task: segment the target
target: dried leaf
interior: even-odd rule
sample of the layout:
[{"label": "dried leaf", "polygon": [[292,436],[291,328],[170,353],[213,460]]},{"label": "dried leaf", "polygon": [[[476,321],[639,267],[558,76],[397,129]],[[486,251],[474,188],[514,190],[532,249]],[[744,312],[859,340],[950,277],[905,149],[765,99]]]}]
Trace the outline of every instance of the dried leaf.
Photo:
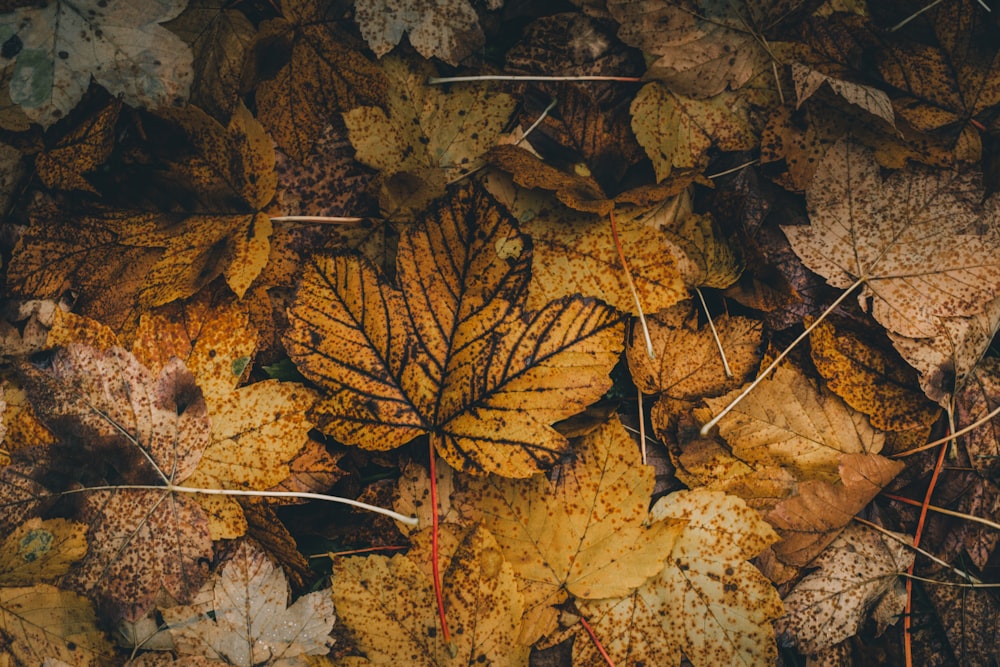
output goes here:
[{"label": "dried leaf", "polygon": [[526,314],[521,307],[531,259],[529,248],[513,226],[513,219],[488,195],[471,187],[459,189],[428,212],[424,220],[403,230],[396,267],[399,290],[388,285],[365,260],[345,255],[318,256],[308,270],[289,314],[291,326],[284,343],[299,369],[327,392],[314,411],[318,426],[341,441],[371,449],[392,449],[428,431],[436,449],[456,470],[524,477],[554,462],[569,443],[547,425],[571,415],[598,398],[610,384],[606,375],[617,357],[620,321],[609,307],[580,297],[552,302],[540,311]]},{"label": "dried leaf", "polygon": [[615,416],[603,426],[580,440],[575,459],[553,471],[554,482],[541,475],[520,481],[491,477],[470,482],[465,502],[474,502],[474,517],[492,531],[521,582],[529,609],[561,603],[568,592],[578,600],[625,596],[660,569],[680,529],[676,522],[648,520],[648,503],[654,484],[654,468],[640,464],[638,449]]},{"label": "dried leaf", "polygon": [[222,567],[220,574],[208,582],[198,598],[207,604],[161,610],[179,654],[202,656],[240,667],[301,664],[292,660],[307,655],[326,655],[332,642],[329,635],[334,623],[334,603],[328,589],[303,595],[289,607],[290,591],[283,572],[272,564],[265,554],[245,540]]},{"label": "dried leaf", "polygon": [[114,145],[115,128],[121,108],[121,103],[115,100],[94,114],[68,134],[58,140],[53,147],[35,156],[35,167],[39,177],[48,188],[71,190],[80,190],[96,194],[98,193],[84,176],[98,169],[110,156]]},{"label": "dried leaf", "polygon": [[467,0],[358,0],[355,9],[355,18],[363,36],[372,50],[380,57],[386,55],[407,34],[409,43],[423,56],[428,59],[435,57],[452,65],[458,65],[463,59],[482,48],[485,38],[479,24],[477,14]]},{"label": "dried leaf", "polygon": [[12,588],[0,588],[0,635],[9,641],[3,653],[13,657],[15,665],[41,665],[49,660],[59,660],[78,667],[99,667],[115,661],[113,648],[97,625],[97,619],[90,601],[75,593],[58,589],[48,584],[38,584],[30,587]]},{"label": "dried leaf", "polygon": [[439,86],[428,86],[427,79],[436,74],[431,63],[389,57],[382,59],[381,68],[389,84],[387,107],[362,106],[344,113],[344,120],[359,161],[380,171],[384,180],[382,199],[382,210],[420,211],[433,199],[444,194],[445,186],[481,166],[483,155],[493,146],[514,108],[513,97],[476,84],[455,86],[448,91]]},{"label": "dried leaf", "polygon": [[81,100],[91,78],[132,107],[155,108],[185,101],[192,81],[192,53],[185,43],[159,24],[176,17],[185,7],[185,0],[164,0],[154,3],[126,3],[74,2],[59,0],[42,6],[24,7],[0,16],[0,43],[16,43],[18,48],[3,51],[0,64],[14,69],[9,96],[32,120],[47,128],[64,116]]},{"label": "dried leaf", "polygon": [[[914,562],[914,552],[905,546],[911,542],[910,536],[894,533],[903,543],[864,526],[850,525],[809,565],[819,568],[799,582],[785,598],[786,615],[779,620],[776,627],[780,643],[797,647],[803,654],[815,654],[857,634],[869,613],[876,608],[891,625],[903,612],[907,595],[899,576]],[[880,632],[886,625],[880,621]],[[892,608],[883,607],[883,600]]]},{"label": "dried leaf", "polygon": [[811,222],[810,226],[786,226],[781,228],[807,267],[825,277],[830,284],[843,290],[862,277],[865,281],[858,296],[863,307],[870,298],[872,315],[889,331],[908,337],[932,337],[940,332],[938,317],[966,317],[981,313],[987,303],[1000,294],[1000,243],[995,235],[984,234],[983,221],[1000,216],[1000,200],[994,198],[981,205],[982,193],[979,177],[974,173],[944,172],[913,169],[882,179],[872,153],[852,142],[842,139],[828,152],[806,194]]},{"label": "dried leaf", "polygon": [[0,586],[28,586],[41,581],[51,582],[65,574],[73,563],[80,560],[86,552],[85,525],[64,519],[51,519],[43,521],[37,517],[23,523],[6,537],[0,547]]},{"label": "dried leaf", "polygon": [[516,642],[524,606],[510,563],[506,562],[495,540],[484,527],[475,527],[467,532],[453,553],[442,553],[440,562],[444,598],[452,640],[451,647],[444,643],[439,630],[430,575],[415,565],[430,558],[430,548],[424,548],[409,555],[357,557],[336,559],[333,570],[333,597],[340,619],[357,640],[357,646],[373,665],[411,665],[415,667],[454,667],[479,663],[510,667],[528,664],[529,647]]},{"label": "dried leaf", "polygon": [[832,542],[856,513],[862,509],[905,467],[903,463],[875,455],[857,454],[844,454],[840,468],[841,481],[836,483],[817,480],[808,480],[799,484],[797,494],[781,503],[765,517],[782,535],[782,541],[773,547],[777,557],[785,563],[801,567],[806,566]]},{"label": "dried leaf", "polygon": [[[761,323],[744,317],[723,315],[715,318],[715,326],[733,373],[731,378],[726,375],[715,339],[707,325],[699,327],[697,310],[689,303],[682,303],[647,319],[656,358],[650,359],[639,331],[634,329],[627,342],[626,351],[630,370],[636,386],[645,393],[662,393],[674,399],[695,400],[707,396],[716,396],[740,386],[757,370],[760,361]],[[682,356],[675,353],[679,350],[683,350]]]},{"label": "dried leaf", "polygon": [[709,215],[690,214],[682,217],[671,225],[663,227],[674,245],[680,252],[674,252],[678,262],[678,266],[686,284],[692,288],[705,287],[724,289],[730,286],[738,280],[744,268],[738,249],[726,240],[713,217]]},{"label": "dried leaf", "polygon": [[825,83],[837,94],[850,103],[885,121],[890,125],[896,125],[891,101],[885,92],[871,86],[854,83],[832,77],[798,62],[793,62],[791,66],[792,78],[795,85],[798,108]]},{"label": "dried leaf", "polygon": [[[832,482],[838,479],[838,469],[843,454],[877,454],[883,447],[884,435],[872,428],[866,416],[848,407],[836,396],[824,388],[817,388],[804,372],[792,365],[782,364],[719,422],[719,432],[739,458],[757,464],[779,465],[793,472],[801,479],[819,479]],[[719,412],[733,400],[740,389],[721,397],[704,399],[713,413]]]},{"label": "dried leaf", "polygon": [[[291,51],[288,62],[283,64],[274,77],[261,81],[257,88],[256,95],[261,123],[272,132],[278,145],[294,159],[302,161],[335,113],[362,105],[383,106],[387,103],[387,82],[382,71],[351,46],[348,37],[329,26],[323,15],[326,5],[315,0],[281,0],[282,18],[265,21],[259,28],[258,45],[282,44]],[[266,52],[259,57],[265,61],[273,61],[275,56]]]},{"label": "dried leaf", "polygon": [[[719,492],[697,490],[674,493],[658,501],[650,513],[653,521],[681,522],[684,527],[669,553],[664,569],[623,600],[581,601],[578,605],[617,665],[681,665],[681,653],[697,667],[724,664],[772,665],[777,656],[771,622],[782,614],[782,605],[774,588],[747,560],[758,554],[777,538],[772,529],[739,499]],[[593,643],[578,637],[574,645],[574,664],[598,664],[600,658]]]},{"label": "dried leaf", "polygon": [[[1000,403],[1000,361],[994,358],[983,359],[963,390],[955,396],[955,429],[960,430],[984,417]],[[995,418],[959,438],[967,452],[971,464],[984,478],[997,479],[1000,475],[1000,435],[997,430],[998,422]]]}]

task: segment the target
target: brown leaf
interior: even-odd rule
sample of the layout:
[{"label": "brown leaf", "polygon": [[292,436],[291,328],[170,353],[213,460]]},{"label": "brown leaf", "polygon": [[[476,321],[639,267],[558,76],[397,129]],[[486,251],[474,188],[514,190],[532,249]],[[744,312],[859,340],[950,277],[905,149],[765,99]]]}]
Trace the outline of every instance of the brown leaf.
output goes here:
[{"label": "brown leaf", "polygon": [[982,193],[978,176],[972,173],[934,172],[914,169],[882,179],[872,154],[850,141],[841,140],[827,154],[807,192],[811,225],[782,228],[807,267],[823,275],[832,286],[844,289],[860,278],[865,280],[858,297],[864,307],[870,298],[873,317],[890,331],[908,337],[928,337],[940,333],[937,317],[971,316],[982,312],[985,305],[1000,293],[1000,254],[996,237],[984,233],[981,221],[1000,215],[1000,200],[994,199],[981,205]]},{"label": "brown leaf", "polygon": [[798,494],[782,502],[765,517],[777,529],[782,538],[773,548],[779,559],[786,563],[800,567],[806,566],[836,538],[855,514],[863,508],[905,467],[903,463],[875,455],[857,453],[844,455],[841,460],[839,482],[833,483],[817,480],[808,480],[799,484]]},{"label": "brown leaf", "polygon": [[899,577],[914,561],[914,552],[906,547],[911,537],[894,532],[904,544],[864,526],[851,524],[809,565],[818,569],[801,580],[784,599],[787,614],[778,621],[776,629],[782,644],[796,647],[803,654],[816,654],[858,633],[870,610],[877,608],[882,615],[879,624],[879,632],[884,631],[886,622],[893,625],[903,612],[906,601],[906,591]]},{"label": "brown leaf", "polygon": [[[959,430],[977,421],[996,408],[1000,402],[1000,361],[992,357],[982,360],[974,371],[964,389],[955,396],[955,429]],[[961,437],[959,441],[964,445],[971,464],[983,477],[994,479],[1000,474],[1000,434],[998,428],[1000,421],[994,418]]]},{"label": "brown leaf", "polygon": [[28,586],[41,581],[52,582],[66,573],[72,564],[82,558],[87,550],[85,534],[86,526],[80,523],[58,518],[44,521],[36,517],[21,524],[5,538],[0,547],[0,586]]},{"label": "brown leaf", "polygon": [[96,190],[85,177],[103,164],[110,156],[114,145],[116,125],[122,105],[116,100],[108,104],[62,138],[51,148],[35,156],[35,167],[39,177],[48,188],[71,190],[80,190],[97,194]]},{"label": "brown leaf", "polygon": [[[740,386],[757,370],[760,361],[761,327],[759,322],[744,317],[723,315],[715,318],[715,327],[734,377],[727,377],[711,329],[706,325],[698,327],[698,312],[689,302],[684,302],[647,319],[656,359],[650,359],[638,328],[634,328],[627,342],[626,353],[633,381],[645,393],[662,393],[675,399],[696,400],[705,396],[716,396]],[[683,350],[682,356],[675,353],[679,350]]]},{"label": "brown leaf", "polygon": [[356,257],[338,255],[317,257],[307,272],[290,313],[291,328],[285,339],[286,349],[301,371],[327,392],[314,411],[319,427],[344,442],[372,449],[392,449],[428,431],[437,451],[456,469],[524,477],[554,462],[569,443],[547,425],[576,413],[599,397],[609,385],[607,374],[616,357],[621,322],[608,306],[578,297],[552,302],[538,312],[526,313],[522,306],[531,258],[529,247],[513,226],[513,220],[488,194],[465,186],[437,204],[420,223],[404,229],[396,262],[398,290],[390,286],[368,263]]},{"label": "brown leaf", "polygon": [[475,11],[467,0],[364,0],[358,0],[355,9],[355,18],[363,36],[372,50],[380,57],[386,55],[401,39],[406,32],[409,42],[426,59],[436,57],[452,65],[458,65],[461,60],[482,48],[485,39]]},{"label": "brown leaf", "polygon": [[303,160],[335,113],[362,105],[383,106],[387,101],[387,83],[382,71],[352,47],[346,35],[328,25],[323,15],[324,5],[316,0],[284,0],[280,2],[283,18],[267,20],[259,27],[258,44],[260,60],[273,62],[275,55],[268,49],[291,51],[274,77],[260,81],[256,93],[260,121],[270,130],[279,146],[295,160]]}]

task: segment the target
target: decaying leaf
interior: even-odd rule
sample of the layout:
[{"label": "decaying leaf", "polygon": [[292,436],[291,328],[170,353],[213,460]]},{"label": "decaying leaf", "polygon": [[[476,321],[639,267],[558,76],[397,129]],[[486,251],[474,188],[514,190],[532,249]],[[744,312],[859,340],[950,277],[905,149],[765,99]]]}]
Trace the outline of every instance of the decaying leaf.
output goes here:
[{"label": "decaying leaf", "polygon": [[1000,293],[1000,238],[983,223],[1000,218],[1000,199],[993,198],[983,203],[979,176],[971,172],[932,172],[915,168],[892,175],[883,181],[872,153],[849,140],[841,140],[826,154],[807,192],[811,225],[781,228],[807,267],[825,277],[830,284],[843,290],[859,279],[865,280],[858,297],[863,306],[871,298],[871,315],[890,331],[911,338],[933,337],[939,333],[938,317],[966,317],[978,314]]},{"label": "decaying leaf", "polygon": [[360,0],[356,3],[355,18],[363,36],[372,50],[380,57],[386,55],[407,34],[410,44],[427,59],[436,57],[452,65],[458,65],[462,59],[481,48],[485,39],[475,11],[467,0]]},{"label": "decaying leaf", "polygon": [[82,596],[47,584],[37,584],[30,587],[0,588],[0,637],[7,640],[3,653],[14,660],[13,664],[36,665],[49,664],[48,660],[59,660],[66,664],[82,667],[99,667],[113,661],[114,651],[104,634],[97,626],[97,619],[91,602]]},{"label": "decaying leaf", "polygon": [[832,542],[856,513],[866,506],[904,467],[904,463],[879,456],[856,453],[844,455],[839,469],[840,481],[833,483],[817,480],[808,480],[798,484],[798,494],[779,503],[765,518],[777,529],[783,540],[772,548],[781,561],[800,567],[806,566]]},{"label": "decaying leaf", "polygon": [[810,565],[818,569],[799,582],[784,599],[787,615],[778,620],[776,627],[781,644],[796,646],[803,654],[815,654],[857,634],[862,623],[874,611],[879,620],[879,631],[896,622],[905,605],[907,595],[899,576],[913,563],[915,553],[906,546],[911,541],[908,536],[897,533],[898,541],[869,528],[855,524],[847,527]]},{"label": "decaying leaf", "polygon": [[[689,302],[684,302],[648,318],[648,326],[656,357],[650,360],[639,330],[633,330],[626,347],[627,358],[634,382],[644,393],[657,394],[661,393],[674,399],[693,400],[707,396],[719,395],[743,384],[756,370],[760,362],[761,324],[757,321],[737,316],[718,316],[714,323],[733,375],[727,378],[717,344],[708,325],[698,326],[698,313]],[[682,356],[675,353],[679,350],[683,350]]]},{"label": "decaying leaf", "polygon": [[[83,345],[72,345],[57,352],[47,372],[25,364],[21,369],[36,407],[46,424],[66,442],[110,463],[128,484],[182,483],[196,467],[207,442],[209,425],[204,402],[190,374],[178,359],[166,365],[157,377],[139,364],[131,354],[117,347],[103,352]],[[113,490],[95,490],[81,495],[79,517],[87,526],[88,554],[68,576],[73,586],[96,596],[116,618],[135,620],[145,614],[163,591],[178,600],[190,599],[205,576],[202,564],[212,557],[206,517],[194,500],[169,490],[121,488]]]},{"label": "decaying leaf", "polygon": [[[616,665],[633,666],[650,664],[680,665],[682,655],[698,667],[726,664],[769,665],[777,658],[772,621],[782,615],[782,604],[771,584],[747,560],[758,554],[777,538],[772,529],[739,499],[716,491],[696,490],[674,493],[658,501],[650,512],[651,520],[679,522],[683,526],[667,557],[665,567],[631,595],[622,599],[578,601],[578,607],[588,619]],[[579,635],[574,645],[574,664],[598,664],[601,659],[593,643]]]},{"label": "decaying leaf", "polygon": [[36,517],[23,523],[6,537],[0,546],[0,586],[28,586],[43,581],[52,582],[66,573],[72,564],[80,560],[87,550],[85,525],[64,519],[43,520]]},{"label": "decaying leaf", "polygon": [[[828,390],[816,387],[803,371],[788,363],[780,366],[719,422],[719,432],[737,456],[749,462],[782,466],[803,478],[820,479],[832,482],[838,479],[838,469],[843,454],[878,454],[884,443],[884,435],[874,430],[865,415],[850,408]],[[704,401],[714,413],[720,411],[732,401],[739,390],[718,398],[708,398]]]},{"label": "decaying leaf", "polygon": [[97,194],[95,189],[85,177],[105,162],[112,153],[115,129],[122,104],[116,100],[110,103],[93,115],[84,123],[58,141],[56,145],[36,156],[36,169],[40,178],[48,187],[70,190],[80,190]]},{"label": "decaying leaf", "polygon": [[100,85],[132,106],[154,108],[185,102],[192,79],[192,53],[184,42],[159,24],[176,17],[186,5],[185,0],[164,0],[152,3],[140,3],[59,0],[40,6],[24,7],[0,16],[0,42],[19,45],[17,49],[5,49],[0,56],[0,65],[14,69],[9,96],[34,121],[46,128],[66,115],[81,99],[92,77]]},{"label": "decaying leaf", "polygon": [[801,106],[804,101],[810,97],[825,83],[836,93],[851,103],[894,126],[894,115],[891,101],[885,92],[871,86],[854,83],[834,78],[801,63],[793,62],[791,66],[792,76],[796,91],[797,106]]},{"label": "decaying leaf", "polygon": [[266,555],[248,541],[243,541],[222,567],[220,573],[208,581],[193,605],[160,609],[178,652],[184,655],[203,656],[239,667],[304,664],[293,660],[302,656],[327,654],[332,642],[329,635],[334,623],[334,602],[328,589],[306,594],[289,606],[290,591],[283,572],[272,564]]},{"label": "decaying leaf", "polygon": [[457,667],[461,665],[487,664],[511,667],[527,665],[529,647],[518,643],[517,638],[524,607],[511,564],[506,561],[493,536],[484,527],[473,527],[460,536],[457,546],[442,553],[440,559],[444,604],[448,611],[452,645],[445,645],[438,623],[430,574],[417,565],[430,559],[429,539],[424,541],[424,547],[407,555],[340,558],[334,561],[332,587],[339,620],[351,631],[371,665],[412,665],[416,667]]},{"label": "decaying leaf", "polygon": [[291,326],[284,343],[299,369],[327,392],[313,411],[319,427],[343,442],[371,449],[391,449],[429,432],[436,449],[456,470],[524,477],[552,464],[569,443],[548,424],[576,413],[599,397],[609,385],[607,375],[617,356],[621,320],[608,306],[580,297],[551,302],[538,312],[526,313],[522,308],[531,257],[526,238],[518,234],[509,215],[487,193],[465,186],[437,204],[422,221],[403,230],[396,265],[398,289],[388,284],[365,259],[347,255],[316,256],[306,274],[289,314]]},{"label": "decaying leaf", "polygon": [[518,578],[529,608],[558,604],[569,594],[578,600],[625,596],[660,569],[680,530],[678,522],[650,520],[647,507],[654,483],[654,470],[641,464],[638,449],[616,417],[579,441],[575,459],[553,471],[553,482],[542,475],[519,481],[491,477],[473,482],[467,490],[467,502],[474,501],[473,519],[479,519],[494,535]]},{"label": "decaying leaf", "polygon": [[332,28],[324,18],[325,4],[316,0],[280,0],[282,18],[267,20],[259,27],[258,46],[265,50],[263,60],[269,60],[265,47],[277,48],[279,54],[290,47],[288,59],[273,77],[262,81],[256,90],[261,123],[272,132],[278,145],[294,159],[302,161],[334,114],[361,105],[381,106],[386,104],[386,81],[382,72],[360,53],[352,49],[345,34]]},{"label": "decaying leaf", "polygon": [[439,86],[428,86],[427,79],[436,74],[431,64],[387,56],[381,62],[381,69],[389,83],[387,108],[372,106],[356,107],[343,115],[359,161],[380,171],[383,178],[382,207],[387,213],[401,209],[412,214],[423,209],[431,200],[444,194],[445,186],[481,166],[483,156],[494,144],[514,108],[514,97],[475,85],[456,86],[449,92]]}]

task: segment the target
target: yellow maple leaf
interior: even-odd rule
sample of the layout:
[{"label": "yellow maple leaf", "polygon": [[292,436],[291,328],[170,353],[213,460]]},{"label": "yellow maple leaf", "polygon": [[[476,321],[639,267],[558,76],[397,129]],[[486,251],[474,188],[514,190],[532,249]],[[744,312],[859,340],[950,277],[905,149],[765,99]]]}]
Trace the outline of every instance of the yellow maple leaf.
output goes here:
[{"label": "yellow maple leaf", "polygon": [[391,449],[429,432],[435,448],[456,470],[524,477],[552,464],[568,446],[567,440],[548,425],[582,410],[611,386],[607,374],[617,359],[622,325],[617,313],[595,300],[577,297],[551,302],[537,312],[525,312],[522,306],[531,258],[530,249],[506,212],[487,194],[471,186],[458,189],[431,209],[420,223],[404,228],[396,261],[397,290],[361,257],[340,254],[316,256],[306,272],[289,313],[290,328],[283,339],[290,356],[302,372],[326,392],[313,411],[319,427],[343,442],[371,449]]}]

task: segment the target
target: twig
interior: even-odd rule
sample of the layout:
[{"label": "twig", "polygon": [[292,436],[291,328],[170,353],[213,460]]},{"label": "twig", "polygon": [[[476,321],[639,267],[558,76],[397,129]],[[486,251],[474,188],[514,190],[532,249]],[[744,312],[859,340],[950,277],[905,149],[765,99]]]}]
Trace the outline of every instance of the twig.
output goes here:
[{"label": "twig", "polygon": [[769,366],[731,402],[701,428],[701,434],[705,435],[727,414],[753,390],[790,352],[793,348],[810,334],[812,330],[832,312],[846,297],[867,280],[867,276],[858,279],[849,287],[807,328],[777,357],[773,360]]},{"label": "twig", "polygon": [[[959,576],[968,580],[983,583],[974,577],[954,567],[945,561],[926,551],[902,539],[895,534],[876,524],[856,516],[852,519],[875,530],[926,557],[935,563],[951,570]],[[906,573],[898,573],[902,575]],[[914,503],[918,505],[921,503]]]},{"label": "twig", "polygon": [[590,637],[590,638],[594,645],[609,667],[615,667],[615,664],[601,643],[590,625],[583,616],[580,616],[580,622]]},{"label": "twig", "polygon": [[[940,507],[928,504],[926,509],[942,514],[981,524],[994,529],[1000,531],[1000,523],[972,515],[955,511]],[[903,503],[915,506],[922,506],[921,502],[908,498],[888,493],[881,493],[883,497]]]},{"label": "twig", "polygon": [[625,257],[618,232],[614,209],[612,208],[610,215],[610,221],[613,238],[619,259],[622,265],[626,280],[635,304],[645,339],[647,353],[650,359],[656,359],[646,319],[635,284]]},{"label": "twig", "polygon": [[913,449],[891,455],[894,458],[903,458],[948,442],[975,429],[1000,414],[1000,406],[999,406],[971,424],[955,432],[955,433]]},{"label": "twig", "polygon": [[432,439],[429,444],[430,454],[429,470],[432,519],[432,562],[433,582],[439,618],[442,629],[442,638],[445,645],[450,646],[451,642],[444,604],[438,559],[439,553],[438,532],[439,534],[438,498],[436,476],[436,452]]},{"label": "twig", "polygon": [[335,224],[343,224],[361,222],[367,219],[362,217],[341,217],[319,216],[279,216],[270,218],[272,222],[305,222]]},{"label": "twig", "polygon": [[714,325],[714,323],[700,288],[696,287],[694,289],[698,296],[702,306],[706,314],[707,319],[721,358],[725,374],[729,378],[733,377],[721,340]]}]

